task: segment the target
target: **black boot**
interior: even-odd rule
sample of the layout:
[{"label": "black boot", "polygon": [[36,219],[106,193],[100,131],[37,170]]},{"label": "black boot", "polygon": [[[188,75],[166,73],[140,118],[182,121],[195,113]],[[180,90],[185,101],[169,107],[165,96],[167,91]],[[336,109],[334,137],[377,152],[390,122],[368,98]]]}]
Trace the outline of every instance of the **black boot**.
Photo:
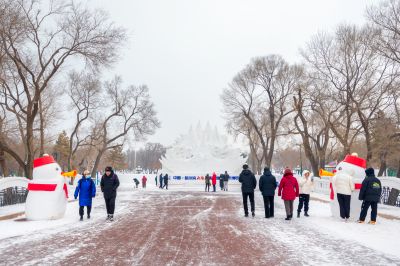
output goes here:
[{"label": "black boot", "polygon": [[245,217],[248,217],[248,213],[247,214],[246,212]]},{"label": "black boot", "polygon": [[287,219],[286,217],[285,220],[290,220],[290,215],[287,215]]},{"label": "black boot", "polygon": [[309,217],[308,212],[305,212],[304,216]]},{"label": "black boot", "polygon": [[254,219],[255,215],[255,212],[252,212],[252,216]]},{"label": "black boot", "polygon": [[[297,214],[297,218],[300,218],[300,212],[298,210]],[[305,214],[306,216],[306,213]]]},{"label": "black boot", "polygon": [[80,221],[83,221],[83,216],[80,216]]}]

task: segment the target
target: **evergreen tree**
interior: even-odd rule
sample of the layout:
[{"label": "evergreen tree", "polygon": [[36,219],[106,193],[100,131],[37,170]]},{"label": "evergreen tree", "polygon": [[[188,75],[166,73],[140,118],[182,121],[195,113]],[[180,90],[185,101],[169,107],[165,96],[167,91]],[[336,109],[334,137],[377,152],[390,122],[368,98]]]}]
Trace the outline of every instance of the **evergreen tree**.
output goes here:
[{"label": "evergreen tree", "polygon": [[69,138],[66,132],[64,130],[63,132],[59,134],[58,138],[55,145],[53,149],[53,151],[56,155],[56,159],[57,161],[63,169],[64,171],[67,167],[68,162],[69,146]]},{"label": "evergreen tree", "polygon": [[125,154],[123,153],[121,145],[117,147],[115,147],[110,151],[109,151],[108,155],[106,158],[106,163],[111,166],[115,169],[119,170],[124,169],[127,167]]}]

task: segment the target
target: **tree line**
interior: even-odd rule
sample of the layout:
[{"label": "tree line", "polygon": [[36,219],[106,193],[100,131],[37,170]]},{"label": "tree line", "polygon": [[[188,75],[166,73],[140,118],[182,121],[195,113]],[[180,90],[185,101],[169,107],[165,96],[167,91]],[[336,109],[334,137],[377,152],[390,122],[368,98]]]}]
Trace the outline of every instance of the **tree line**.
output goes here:
[{"label": "tree line", "polygon": [[[66,167],[69,170],[80,166],[85,167],[91,166],[93,176],[106,153],[113,152],[120,153],[124,144],[130,139],[143,140],[160,126],[146,85],[124,85],[120,76],[116,75],[110,80],[106,81],[101,78],[120,58],[122,49],[129,39],[125,29],[115,24],[104,10],[90,9],[82,3],[71,1],[43,0],[0,0],[0,166],[3,174],[7,175],[6,159],[13,159],[27,178],[32,178],[33,159],[45,153],[55,140],[55,136],[52,130],[55,122],[74,120],[72,128],[65,129],[69,132],[59,144],[67,147],[63,151],[67,158]],[[63,109],[67,109],[67,117],[60,117]],[[88,163],[88,158],[93,158],[92,162]]]},{"label": "tree line", "polygon": [[395,169],[400,178],[400,94],[399,84],[400,73],[399,69],[400,63],[400,1],[388,0],[366,9],[367,22],[363,25],[340,24],[331,32],[318,32],[300,51],[303,61],[298,64],[290,64],[282,56],[274,54],[255,58],[235,76],[221,95],[228,129],[234,136],[244,136],[248,141],[253,168],[260,171],[262,165],[271,166],[278,141],[284,147],[292,145],[288,139],[298,139],[306,157],[314,173],[318,175],[318,169],[324,167],[328,160],[341,159],[347,154],[356,151],[365,157],[369,166],[379,167],[379,175],[383,174],[388,167]]}]

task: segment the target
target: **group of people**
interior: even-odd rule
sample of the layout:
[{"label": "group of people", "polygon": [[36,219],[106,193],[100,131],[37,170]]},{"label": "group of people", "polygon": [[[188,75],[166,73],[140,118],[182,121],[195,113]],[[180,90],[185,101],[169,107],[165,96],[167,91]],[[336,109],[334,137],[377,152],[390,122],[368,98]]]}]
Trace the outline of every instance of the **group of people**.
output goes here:
[{"label": "group of people", "polygon": [[[212,184],[213,188],[213,192],[216,192],[217,176],[215,172],[214,172],[210,178],[210,175],[207,173],[204,179],[205,181],[205,191],[208,192],[210,191],[210,187]],[[219,183],[221,190],[226,191],[228,191],[228,184],[230,177],[226,170],[224,174],[221,173],[219,177]]]},{"label": "group of people", "polygon": [[155,176],[155,181],[156,187],[158,186],[157,179],[159,178],[159,188],[162,189],[166,188],[168,191],[168,184],[169,178],[168,174],[163,175],[161,172],[159,176],[160,177]]},{"label": "group of people", "polygon": [[[292,171],[287,167],[284,171],[283,176],[278,187],[278,182],[267,166],[259,180],[259,188],[263,197],[265,214],[265,218],[270,218],[274,217],[274,199],[276,188],[284,203],[286,214],[285,220],[289,220],[293,219],[294,201],[299,196],[299,201],[297,209],[297,217],[299,218],[304,206],[304,216],[308,217],[310,195],[314,186],[314,180],[309,171],[305,170],[299,180],[295,178]],[[366,177],[363,181],[359,195],[359,200],[363,200],[360,216],[358,222],[364,223],[369,207],[371,207],[371,224],[375,224],[377,215],[377,206],[381,196],[382,188],[380,180],[375,177],[375,173],[373,168],[365,169]],[[354,189],[354,185],[352,181],[352,177],[348,174],[340,172],[334,176],[332,181],[335,187],[337,198],[340,208],[340,217],[347,221],[350,216],[350,208],[351,194]],[[85,205],[87,209],[87,218],[90,219],[92,200],[96,194],[96,187],[92,179],[88,170],[85,170],[77,184],[74,195],[75,200],[79,197],[79,212],[80,220],[83,220]],[[120,183],[118,177],[114,172],[111,166],[106,166],[104,174],[101,179],[100,185],[105,201],[108,221],[113,221],[114,217],[115,203],[118,188]],[[254,218],[255,210],[254,191],[257,185],[257,180],[247,164],[245,164],[242,171],[239,176],[239,180],[241,186],[245,218],[249,216],[248,203],[250,199],[251,213]],[[205,191],[210,191],[210,184],[213,184],[213,191],[216,191],[217,176],[214,172],[211,178],[208,173],[205,178],[206,187]],[[225,174],[221,174],[219,179],[220,181],[221,190],[227,191],[229,178],[226,170]],[[168,189],[168,174],[163,175],[161,173],[159,177],[160,189],[164,188]],[[144,175],[142,179],[143,189],[146,185],[147,179]],[[157,175],[156,177],[156,187],[157,185]]]},{"label": "group of people", "polygon": [[[362,182],[360,191],[359,196],[359,200],[363,201],[359,218],[358,223],[364,223],[366,218],[369,207],[371,207],[371,217],[370,224],[376,224],[378,201],[379,203],[382,191],[381,181],[375,176],[375,172],[373,168],[369,168],[365,170],[366,177]],[[350,218],[351,195],[355,188],[355,186],[352,180],[352,176],[345,172],[340,171],[332,177],[332,182],[336,190],[336,194],[340,209],[340,217],[346,221]]]},{"label": "group of people", "polygon": [[[90,219],[90,217],[92,206],[92,198],[94,198],[96,194],[96,187],[93,180],[91,178],[89,170],[85,170],[82,175],[82,178],[78,181],[77,186],[75,190],[74,197],[76,200],[79,196],[79,211],[80,221],[83,221],[84,212],[85,205],[87,209],[87,218]],[[117,189],[120,183],[118,177],[110,166],[105,167],[105,172],[101,179],[100,185],[105,201],[106,208],[107,214],[107,221],[114,221],[115,200],[117,195]]]},{"label": "group of people", "polygon": [[[292,171],[287,167],[284,171],[283,176],[278,187],[278,183],[267,166],[259,180],[259,188],[263,197],[265,214],[265,218],[270,218],[274,217],[274,198],[276,189],[278,188],[278,194],[284,202],[286,214],[285,220],[290,220],[293,218],[294,206],[294,200],[299,196],[299,201],[297,209],[297,217],[299,218],[304,206],[304,216],[308,217],[310,195],[314,186],[314,180],[311,174],[308,170],[303,171],[302,176],[298,179],[295,178]],[[373,167],[365,170],[366,176],[362,184],[359,196],[359,200],[363,200],[360,216],[358,222],[363,224],[371,205],[371,219],[370,224],[376,224],[377,209],[377,205],[380,199],[382,189],[380,180],[376,178]],[[355,189],[352,180],[352,176],[337,174],[333,180],[337,193],[337,197],[340,207],[340,216],[347,221],[349,217],[350,209],[351,192]],[[255,210],[254,191],[257,185],[257,181],[254,174],[252,173],[247,164],[245,164],[239,178],[239,182],[243,185],[241,186],[243,201],[244,213],[245,217],[249,217],[248,204],[248,198],[250,201],[251,209],[251,213],[254,218]]]}]

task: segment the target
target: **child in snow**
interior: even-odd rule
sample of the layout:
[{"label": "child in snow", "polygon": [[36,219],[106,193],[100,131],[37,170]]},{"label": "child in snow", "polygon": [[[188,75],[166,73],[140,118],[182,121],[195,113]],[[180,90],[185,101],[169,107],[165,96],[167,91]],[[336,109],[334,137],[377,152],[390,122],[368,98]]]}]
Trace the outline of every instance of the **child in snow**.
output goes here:
[{"label": "child in snow", "polygon": [[278,196],[282,196],[282,198],[284,202],[286,213],[287,216],[285,220],[290,220],[293,216],[293,203],[295,199],[295,198],[299,196],[299,188],[298,183],[292,172],[289,168],[285,168],[284,174],[279,185]]},{"label": "child in snow", "polygon": [[75,190],[74,197],[76,200],[79,196],[79,210],[80,220],[81,222],[83,220],[84,210],[85,205],[87,208],[87,218],[90,219],[91,208],[92,204],[92,198],[95,197],[96,193],[96,187],[93,181],[90,176],[90,172],[87,170],[85,170],[82,175],[82,178],[78,181],[77,186]]},{"label": "child in snow", "polygon": [[310,194],[313,189],[314,185],[314,181],[310,175],[310,173],[308,170],[304,170],[302,176],[299,180],[299,188],[300,192],[299,197],[299,202],[297,212],[297,218],[300,218],[300,214],[304,204],[304,216],[308,217]]},{"label": "child in snow", "polygon": [[358,223],[364,223],[369,208],[371,205],[371,220],[368,224],[376,224],[377,210],[378,202],[379,202],[382,190],[381,183],[379,179],[375,177],[374,169],[372,168],[365,169],[366,177],[363,181],[359,196],[359,200],[363,201],[360,215]]}]

